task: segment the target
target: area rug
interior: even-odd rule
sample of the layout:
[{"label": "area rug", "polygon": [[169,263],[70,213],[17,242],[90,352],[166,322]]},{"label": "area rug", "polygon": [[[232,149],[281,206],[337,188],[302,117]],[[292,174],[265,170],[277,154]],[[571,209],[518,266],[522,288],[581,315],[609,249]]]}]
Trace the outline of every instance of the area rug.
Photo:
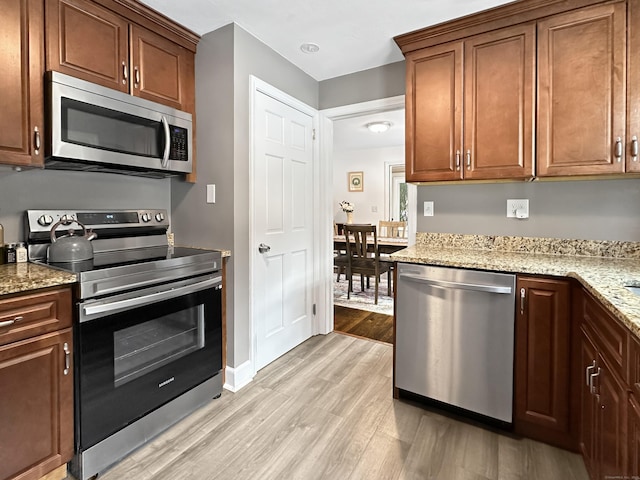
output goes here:
[{"label": "area rug", "polygon": [[334,304],[345,307],[352,308],[390,315],[393,315],[393,297],[387,296],[387,276],[386,273],[381,276],[378,292],[378,304],[374,304],[374,279],[370,280],[370,288],[360,291],[360,281],[359,276],[354,276],[353,286],[354,290],[351,294],[350,299],[347,299],[347,294],[348,282],[342,274],[340,281],[336,281],[335,274],[333,283],[334,289]]}]

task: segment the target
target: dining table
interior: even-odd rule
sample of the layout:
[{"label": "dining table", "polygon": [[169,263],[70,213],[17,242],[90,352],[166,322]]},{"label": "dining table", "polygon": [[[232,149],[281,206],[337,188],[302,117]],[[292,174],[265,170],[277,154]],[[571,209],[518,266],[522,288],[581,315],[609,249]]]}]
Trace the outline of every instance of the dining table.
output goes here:
[{"label": "dining table", "polygon": [[[391,254],[408,247],[408,239],[400,237],[378,237],[377,240],[379,252],[382,254]],[[346,240],[345,235],[334,235],[333,239],[334,243],[334,250],[342,251],[346,250]],[[373,237],[369,236],[367,238],[367,244],[373,248]]]}]

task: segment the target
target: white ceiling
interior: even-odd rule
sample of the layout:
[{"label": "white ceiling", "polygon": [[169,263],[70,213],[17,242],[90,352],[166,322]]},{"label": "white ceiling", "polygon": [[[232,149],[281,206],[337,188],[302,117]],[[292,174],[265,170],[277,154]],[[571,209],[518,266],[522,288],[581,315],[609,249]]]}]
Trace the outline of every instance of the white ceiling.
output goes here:
[{"label": "white ceiling", "polygon": [[[402,60],[403,56],[393,40],[394,36],[510,2],[510,0],[321,0],[314,2],[302,0],[141,0],[146,4],[193,31],[201,35],[233,22],[240,26],[318,81],[368,69]],[[320,45],[320,52],[313,54],[304,54],[299,47],[307,41]]]}]

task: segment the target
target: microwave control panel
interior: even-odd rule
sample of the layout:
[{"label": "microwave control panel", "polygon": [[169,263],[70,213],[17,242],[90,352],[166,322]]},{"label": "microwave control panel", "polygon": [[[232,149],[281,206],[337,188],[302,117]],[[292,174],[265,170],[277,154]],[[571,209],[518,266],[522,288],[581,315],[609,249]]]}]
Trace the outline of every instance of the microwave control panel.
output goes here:
[{"label": "microwave control panel", "polygon": [[170,150],[169,159],[180,161],[188,161],[188,130],[184,128],[171,125],[170,128]]}]

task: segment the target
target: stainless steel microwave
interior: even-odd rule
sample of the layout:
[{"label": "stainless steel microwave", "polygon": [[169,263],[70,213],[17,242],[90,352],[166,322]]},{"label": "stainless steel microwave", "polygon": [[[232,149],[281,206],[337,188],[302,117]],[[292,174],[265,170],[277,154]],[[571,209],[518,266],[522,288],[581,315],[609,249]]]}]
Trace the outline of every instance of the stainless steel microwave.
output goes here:
[{"label": "stainless steel microwave", "polygon": [[192,115],[172,108],[56,72],[47,72],[49,129],[46,150],[45,168],[68,170],[101,171],[152,177],[163,177],[171,175],[192,173]]}]

